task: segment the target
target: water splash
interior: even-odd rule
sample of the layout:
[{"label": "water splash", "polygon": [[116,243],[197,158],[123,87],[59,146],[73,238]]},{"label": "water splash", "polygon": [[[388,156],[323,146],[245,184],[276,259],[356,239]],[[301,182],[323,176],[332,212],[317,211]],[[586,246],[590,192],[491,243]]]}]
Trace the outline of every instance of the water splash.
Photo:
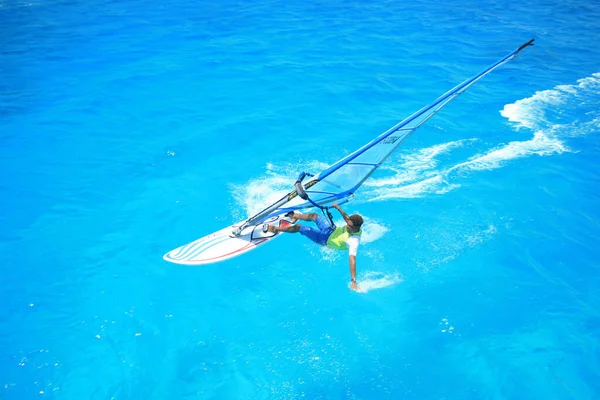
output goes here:
[{"label": "water splash", "polygon": [[400,161],[398,166],[390,165],[385,165],[379,168],[382,171],[391,172],[394,176],[383,178],[374,178],[367,180],[364,184],[365,187],[383,187],[396,186],[416,181],[431,175],[435,172],[439,162],[439,158],[455,149],[461,148],[465,145],[476,141],[478,139],[465,139],[461,140],[438,144],[430,147],[419,150],[413,153],[399,154]]},{"label": "water splash", "polygon": [[587,114],[598,110],[598,104],[597,95],[600,90],[600,73],[595,73],[589,77],[578,80],[576,85],[558,85],[553,89],[536,92],[533,96],[519,100],[512,104],[506,104],[500,113],[518,128],[526,128],[536,131],[552,128],[555,132],[560,128],[570,128],[568,127],[578,120],[573,120],[575,112]]},{"label": "water splash", "polygon": [[[374,242],[382,238],[388,231],[388,227],[377,221],[364,216],[363,232],[361,236],[360,246],[358,252],[361,256],[365,256],[371,259],[379,259],[380,255],[371,253],[367,248],[361,247],[366,244]],[[332,266],[337,266],[342,257],[347,258],[347,253],[343,252],[323,246],[315,246],[311,241],[305,244],[306,250],[313,256]],[[338,227],[344,224],[343,219],[339,221],[334,221]]]},{"label": "water splash", "polygon": [[[373,177],[365,182],[361,190],[364,201],[379,201],[394,198],[416,198],[432,195],[442,195],[461,186],[460,182],[469,173],[500,168],[510,161],[531,156],[548,156],[572,151],[565,142],[567,138],[585,135],[600,130],[600,106],[597,94],[600,90],[600,73],[595,73],[591,76],[578,80],[576,85],[559,85],[553,89],[536,92],[533,96],[506,105],[499,113],[511,123],[516,131],[527,129],[533,131],[533,138],[526,140],[499,144],[481,153],[477,153],[448,167],[441,167],[442,157],[478,141],[472,138],[438,144],[415,152],[398,154],[398,163],[383,165],[377,173],[385,177]],[[277,200],[287,192],[299,169],[297,164],[278,165],[267,164],[266,173],[260,177],[233,189],[236,200],[250,216],[259,211],[265,206]],[[329,165],[317,161],[309,161],[302,168],[313,171],[321,171]]]},{"label": "water splash", "polygon": [[581,136],[600,130],[600,104],[597,95],[600,91],[600,73],[596,73],[589,77],[578,80],[577,85],[558,85],[554,89],[537,92],[532,96],[506,105],[500,112],[513,126],[515,130],[528,129],[534,131],[532,139],[521,141],[512,141],[506,144],[500,144],[482,153],[475,154],[466,160],[445,168],[439,168],[436,157],[460,147],[474,139],[452,142],[434,146],[422,150],[409,157],[404,157],[396,168],[397,174],[393,177],[373,181],[365,185],[370,191],[365,197],[370,201],[378,201],[393,198],[417,198],[434,194],[441,195],[461,186],[459,182],[470,173],[500,168],[513,160],[533,156],[548,156],[572,151],[566,143],[567,138]]},{"label": "water splash", "polygon": [[388,227],[377,221],[368,217],[363,217],[364,221],[361,238],[361,244],[371,243],[376,241],[382,238],[388,231]]},{"label": "water splash", "polygon": [[231,190],[238,207],[235,208],[245,210],[245,215],[233,215],[237,219],[241,219],[246,218],[259,212],[269,205],[277,201],[283,196],[290,191],[291,187],[297,176],[299,170],[316,171],[321,171],[329,166],[325,163],[317,161],[311,161],[301,166],[297,164],[290,164],[275,165],[271,163],[267,163],[265,173],[261,176],[251,180],[245,184],[241,185],[231,185]]},{"label": "water splash", "polygon": [[399,274],[395,273],[391,274],[387,274],[380,272],[370,271],[366,271],[363,275],[358,277],[358,284],[361,293],[366,293],[373,290],[380,289],[393,286],[403,281]]}]

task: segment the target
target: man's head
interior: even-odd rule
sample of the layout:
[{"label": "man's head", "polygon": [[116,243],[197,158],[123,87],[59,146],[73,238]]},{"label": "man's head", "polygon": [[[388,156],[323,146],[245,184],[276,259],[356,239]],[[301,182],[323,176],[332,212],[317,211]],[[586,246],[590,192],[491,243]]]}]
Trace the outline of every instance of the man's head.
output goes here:
[{"label": "man's head", "polygon": [[353,232],[358,232],[360,229],[363,223],[363,217],[358,214],[354,214],[349,217],[349,218],[352,222],[352,227],[349,228],[351,228]]}]

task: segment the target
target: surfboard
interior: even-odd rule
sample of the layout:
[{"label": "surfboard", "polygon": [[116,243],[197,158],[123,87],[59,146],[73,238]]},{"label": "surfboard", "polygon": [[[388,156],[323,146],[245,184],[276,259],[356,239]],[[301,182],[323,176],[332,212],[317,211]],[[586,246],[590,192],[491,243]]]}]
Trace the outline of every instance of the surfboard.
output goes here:
[{"label": "surfboard", "polygon": [[[244,221],[235,224],[170,251],[163,256],[164,260],[174,263],[188,265],[199,265],[215,263],[235,257],[248,252],[264,244],[280,235],[281,233],[262,232],[263,224],[267,224],[279,226],[287,226],[292,225],[291,219],[286,217],[285,214],[276,215],[269,218],[256,224],[248,224]],[[245,225],[237,237],[232,235],[232,231]]]}]

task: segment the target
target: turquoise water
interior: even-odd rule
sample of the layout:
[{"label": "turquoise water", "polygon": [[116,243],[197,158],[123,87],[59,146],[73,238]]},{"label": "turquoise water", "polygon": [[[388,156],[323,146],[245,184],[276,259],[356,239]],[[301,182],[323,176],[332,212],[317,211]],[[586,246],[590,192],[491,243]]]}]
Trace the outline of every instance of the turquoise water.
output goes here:
[{"label": "turquoise water", "polygon": [[[419,2],[236,2],[34,1],[0,0],[0,192],[1,312],[0,327],[0,398],[112,399],[171,398],[244,399],[596,399],[600,397],[599,159],[600,143],[600,4],[590,1],[516,3],[507,1]],[[322,250],[300,236],[286,236],[243,256],[205,267],[185,267],[162,261],[163,253],[249,216],[290,188],[299,170],[319,171],[533,37],[536,44],[468,90],[412,136],[364,186],[344,209],[365,215],[365,237],[358,254],[358,279],[366,293],[351,292],[346,255]]]}]

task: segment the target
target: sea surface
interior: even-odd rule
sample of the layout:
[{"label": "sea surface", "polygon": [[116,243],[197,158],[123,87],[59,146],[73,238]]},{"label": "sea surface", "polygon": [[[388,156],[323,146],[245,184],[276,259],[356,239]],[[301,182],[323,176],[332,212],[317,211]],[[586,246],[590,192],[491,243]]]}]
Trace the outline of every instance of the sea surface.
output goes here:
[{"label": "sea surface", "polygon": [[[0,0],[0,399],[600,399],[600,4],[597,0],[329,1],[277,1]],[[351,152],[463,80],[475,74],[534,37],[535,44],[470,88],[409,138],[361,188],[344,210],[365,216],[364,235],[357,259],[360,293],[349,290],[348,259],[344,253],[323,250],[300,235],[286,235],[247,254],[222,263],[194,268],[164,262],[163,253],[246,218],[290,189],[299,171],[316,173]]]}]

